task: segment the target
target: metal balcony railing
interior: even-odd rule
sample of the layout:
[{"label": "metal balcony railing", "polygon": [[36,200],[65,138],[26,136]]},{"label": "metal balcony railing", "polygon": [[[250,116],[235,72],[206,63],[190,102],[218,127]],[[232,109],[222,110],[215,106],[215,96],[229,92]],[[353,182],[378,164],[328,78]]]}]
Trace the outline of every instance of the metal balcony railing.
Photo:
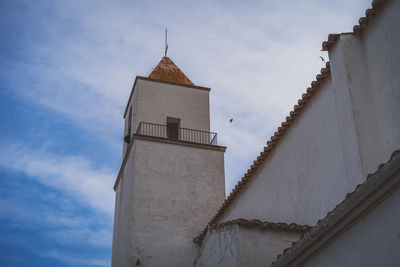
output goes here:
[{"label": "metal balcony railing", "polygon": [[198,130],[177,127],[177,125],[165,125],[143,122],[141,122],[136,132],[136,135],[141,135],[146,136],[157,137],[167,139],[183,141],[194,143],[212,145],[217,145],[217,133]]}]

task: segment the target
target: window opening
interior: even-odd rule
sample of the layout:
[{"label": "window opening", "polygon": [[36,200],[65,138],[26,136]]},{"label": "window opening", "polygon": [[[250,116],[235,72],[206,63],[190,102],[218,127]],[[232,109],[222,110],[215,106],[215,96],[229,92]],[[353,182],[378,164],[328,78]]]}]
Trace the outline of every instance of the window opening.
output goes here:
[{"label": "window opening", "polygon": [[130,141],[131,136],[132,120],[132,105],[130,108],[128,119],[128,129],[127,134],[124,138],[124,141],[127,143],[131,142]]},{"label": "window opening", "polygon": [[180,120],[179,118],[167,117],[167,137],[171,139],[179,139],[179,132]]}]

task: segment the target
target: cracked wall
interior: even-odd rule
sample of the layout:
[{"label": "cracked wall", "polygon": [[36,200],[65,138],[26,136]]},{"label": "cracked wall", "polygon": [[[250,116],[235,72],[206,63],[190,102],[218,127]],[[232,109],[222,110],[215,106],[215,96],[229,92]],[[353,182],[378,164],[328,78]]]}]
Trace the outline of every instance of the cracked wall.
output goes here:
[{"label": "cracked wall", "polygon": [[276,255],[291,245],[292,242],[299,239],[300,233],[295,232],[268,230],[251,227],[252,228],[236,225],[230,225],[223,228],[213,229],[209,230],[204,240],[199,254],[194,263],[194,267],[249,267],[266,266],[276,259]]}]

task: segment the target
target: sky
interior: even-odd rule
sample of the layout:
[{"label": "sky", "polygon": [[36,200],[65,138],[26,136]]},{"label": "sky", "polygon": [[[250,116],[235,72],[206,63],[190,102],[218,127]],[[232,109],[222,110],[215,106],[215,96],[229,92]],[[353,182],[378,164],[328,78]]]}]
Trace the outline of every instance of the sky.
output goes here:
[{"label": "sky", "polygon": [[324,65],[320,56],[328,60],[328,54],[321,51],[321,44],[330,33],[349,32],[371,4],[371,0],[248,1],[121,1],[77,0],[60,1],[0,0],[0,266],[110,266],[115,195],[112,188],[121,164],[123,137],[123,113],[136,75],[147,76],[162,58],[164,51],[164,30],[168,28],[169,56],[196,85],[211,87],[210,98],[211,130],[218,133],[218,143],[228,147],[225,156],[225,174],[227,195],[247,170],[271,136]]}]

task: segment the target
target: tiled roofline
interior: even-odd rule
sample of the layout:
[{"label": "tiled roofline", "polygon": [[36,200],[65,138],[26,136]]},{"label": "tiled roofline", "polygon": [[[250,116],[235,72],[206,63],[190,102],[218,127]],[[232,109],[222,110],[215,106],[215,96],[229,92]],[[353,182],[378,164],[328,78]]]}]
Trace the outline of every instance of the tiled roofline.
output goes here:
[{"label": "tiled roofline", "polygon": [[301,266],[303,262],[313,255],[322,247],[331,242],[340,234],[368,213],[400,187],[400,150],[396,150],[392,155],[389,161],[380,165],[375,173],[368,175],[365,182],[358,185],[353,192],[347,194],[344,200],[331,211],[321,220],[297,242],[293,242],[291,247],[285,249],[282,254],[278,255],[277,260],[270,265],[273,266]]},{"label": "tiled roofline", "polygon": [[[269,156],[290,127],[306,105],[319,90],[321,85],[330,75],[330,65],[327,61],[325,68],[322,68],[320,74],[316,75],[316,80],[311,83],[311,87],[307,88],[306,93],[302,93],[302,97],[290,112],[285,121],[281,123],[277,130],[267,143],[263,150],[245,174],[225,200],[217,212],[207,225],[215,224],[221,217],[241,191],[258,170],[261,165]],[[193,240],[201,240],[206,236],[208,226]]]},{"label": "tiled roofline", "polygon": [[166,56],[164,56],[159,63],[148,76],[148,78],[174,82],[181,84],[189,85],[193,86],[194,84],[170,58]]},{"label": "tiled roofline", "polygon": [[372,3],[372,8],[366,10],[365,13],[365,17],[361,17],[359,20],[359,24],[358,25],[354,25],[353,30],[353,32],[338,34],[329,34],[328,36],[328,40],[323,42],[322,45],[322,51],[329,51],[333,46],[339,38],[340,35],[345,34],[356,34],[361,33],[371,19],[376,13],[378,9],[383,6],[383,4],[388,2],[390,0],[373,0]]},{"label": "tiled roofline", "polygon": [[124,119],[126,115],[136,86],[137,81],[139,80],[143,80],[157,82],[168,84],[181,86],[186,87],[203,90],[210,91],[211,89],[212,88],[199,86],[193,85],[189,85],[167,81],[155,79],[150,78],[141,76],[136,76],[134,83],[132,87],[130,95],[127,103],[123,117]]},{"label": "tiled roofline", "polygon": [[[254,227],[265,230],[279,230],[294,231],[302,233],[304,233],[312,228],[311,226],[305,225],[300,225],[293,223],[289,224],[285,223],[280,223],[266,222],[268,221],[263,222],[257,219],[250,219],[252,220],[240,218],[238,219],[232,220],[220,223],[211,224],[209,227],[210,229],[223,228],[223,227],[236,224],[236,225],[248,227]],[[204,236],[200,237],[196,237],[198,238],[193,241],[196,243],[202,243]]]}]

